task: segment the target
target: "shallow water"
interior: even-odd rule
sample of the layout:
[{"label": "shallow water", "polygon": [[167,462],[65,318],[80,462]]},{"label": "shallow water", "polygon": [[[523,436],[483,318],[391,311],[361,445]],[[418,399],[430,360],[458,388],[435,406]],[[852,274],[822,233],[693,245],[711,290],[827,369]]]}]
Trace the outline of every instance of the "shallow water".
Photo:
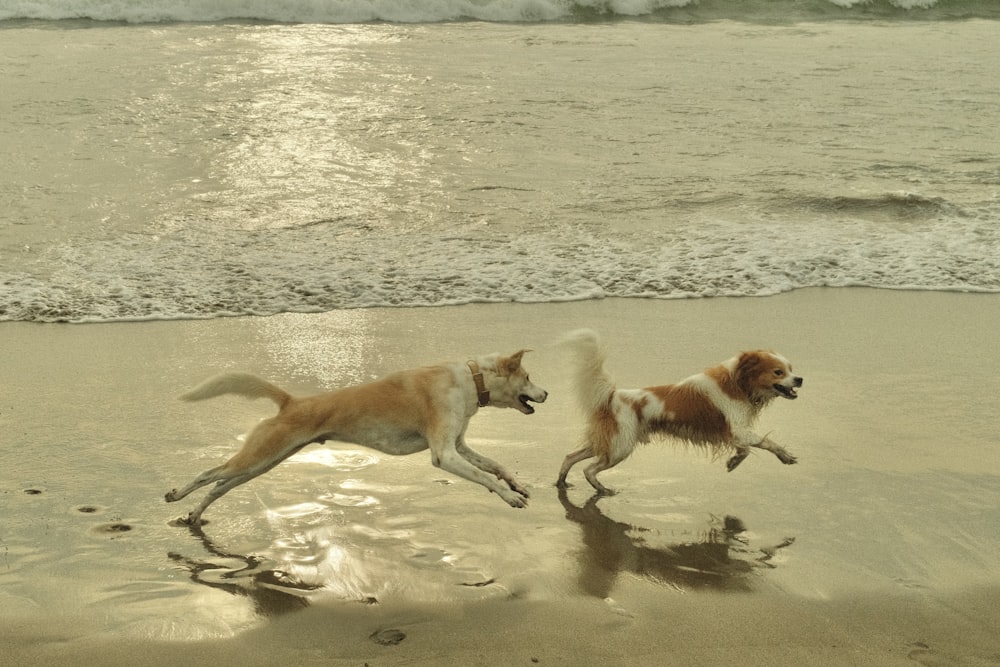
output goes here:
[{"label": "shallow water", "polygon": [[994,292],[1000,290],[997,171],[1000,99],[992,66],[1000,56],[994,21],[795,21],[769,25],[738,17],[706,22],[607,21],[572,23],[304,24],[227,24],[8,23],[2,28],[0,130],[9,159],[0,168],[0,287],[0,319],[44,321],[142,320],[479,302],[546,302],[595,298],[768,295],[808,286],[854,286]]}]

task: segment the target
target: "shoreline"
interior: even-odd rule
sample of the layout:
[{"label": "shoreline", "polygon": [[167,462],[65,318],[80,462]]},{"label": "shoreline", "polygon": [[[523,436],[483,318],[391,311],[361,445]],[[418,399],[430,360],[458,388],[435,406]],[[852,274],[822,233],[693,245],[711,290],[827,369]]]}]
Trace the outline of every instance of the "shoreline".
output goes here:
[{"label": "shoreline", "polygon": [[989,289],[926,289],[914,287],[877,287],[845,286],[798,287],[772,293],[737,295],[705,295],[666,297],[650,296],[612,296],[570,297],[541,301],[519,300],[477,300],[459,303],[434,304],[357,306],[320,310],[282,311],[270,313],[230,312],[221,312],[204,315],[166,316],[155,315],[131,318],[107,319],[87,318],[79,319],[27,320],[0,319],[0,324],[37,325],[97,326],[117,324],[128,325],[204,322],[223,320],[261,319],[291,316],[321,317],[333,313],[347,313],[359,311],[373,311],[387,313],[402,311],[445,311],[470,307],[539,307],[608,302],[644,303],[651,302],[683,303],[688,302],[713,301],[766,300],[802,292],[845,291],[866,291],[909,294],[931,294],[982,297],[1000,296],[1000,291]]}]

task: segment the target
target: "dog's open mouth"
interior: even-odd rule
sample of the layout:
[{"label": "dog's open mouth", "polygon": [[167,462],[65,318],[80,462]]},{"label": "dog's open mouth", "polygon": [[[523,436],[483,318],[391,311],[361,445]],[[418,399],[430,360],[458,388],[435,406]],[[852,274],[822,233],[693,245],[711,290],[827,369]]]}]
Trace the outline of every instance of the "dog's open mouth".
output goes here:
[{"label": "dog's open mouth", "polygon": [[533,406],[528,403],[535,400],[525,394],[518,395],[518,399],[522,407],[521,411],[525,414],[532,414],[536,411]]},{"label": "dog's open mouth", "polygon": [[773,386],[774,390],[783,396],[788,399],[797,399],[797,392],[796,388],[790,388],[780,384],[774,384]]}]

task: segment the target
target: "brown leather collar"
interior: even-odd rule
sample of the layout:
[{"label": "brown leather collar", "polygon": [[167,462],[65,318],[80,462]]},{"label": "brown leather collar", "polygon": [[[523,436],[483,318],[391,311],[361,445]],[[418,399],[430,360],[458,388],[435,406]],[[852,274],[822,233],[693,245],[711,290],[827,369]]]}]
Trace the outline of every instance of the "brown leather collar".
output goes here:
[{"label": "brown leather collar", "polygon": [[470,360],[467,364],[472,373],[477,392],[478,407],[483,407],[488,406],[490,402],[490,393],[485,386],[483,375],[476,361]]}]

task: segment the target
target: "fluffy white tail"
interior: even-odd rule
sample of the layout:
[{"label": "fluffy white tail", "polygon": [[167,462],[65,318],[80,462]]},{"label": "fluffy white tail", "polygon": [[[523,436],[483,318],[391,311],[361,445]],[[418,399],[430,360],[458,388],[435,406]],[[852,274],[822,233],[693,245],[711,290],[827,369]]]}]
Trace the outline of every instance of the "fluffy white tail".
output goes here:
[{"label": "fluffy white tail", "polygon": [[587,415],[591,415],[604,406],[615,389],[614,383],[604,370],[603,366],[606,356],[605,348],[598,334],[591,329],[579,329],[566,334],[559,342],[569,347],[574,357],[574,365],[571,377],[573,389],[580,409]]},{"label": "fluffy white tail", "polygon": [[256,376],[246,373],[227,373],[210,378],[179,397],[183,401],[199,401],[227,394],[236,394],[250,399],[263,398],[268,398],[282,407],[291,399],[291,395],[278,387]]}]

